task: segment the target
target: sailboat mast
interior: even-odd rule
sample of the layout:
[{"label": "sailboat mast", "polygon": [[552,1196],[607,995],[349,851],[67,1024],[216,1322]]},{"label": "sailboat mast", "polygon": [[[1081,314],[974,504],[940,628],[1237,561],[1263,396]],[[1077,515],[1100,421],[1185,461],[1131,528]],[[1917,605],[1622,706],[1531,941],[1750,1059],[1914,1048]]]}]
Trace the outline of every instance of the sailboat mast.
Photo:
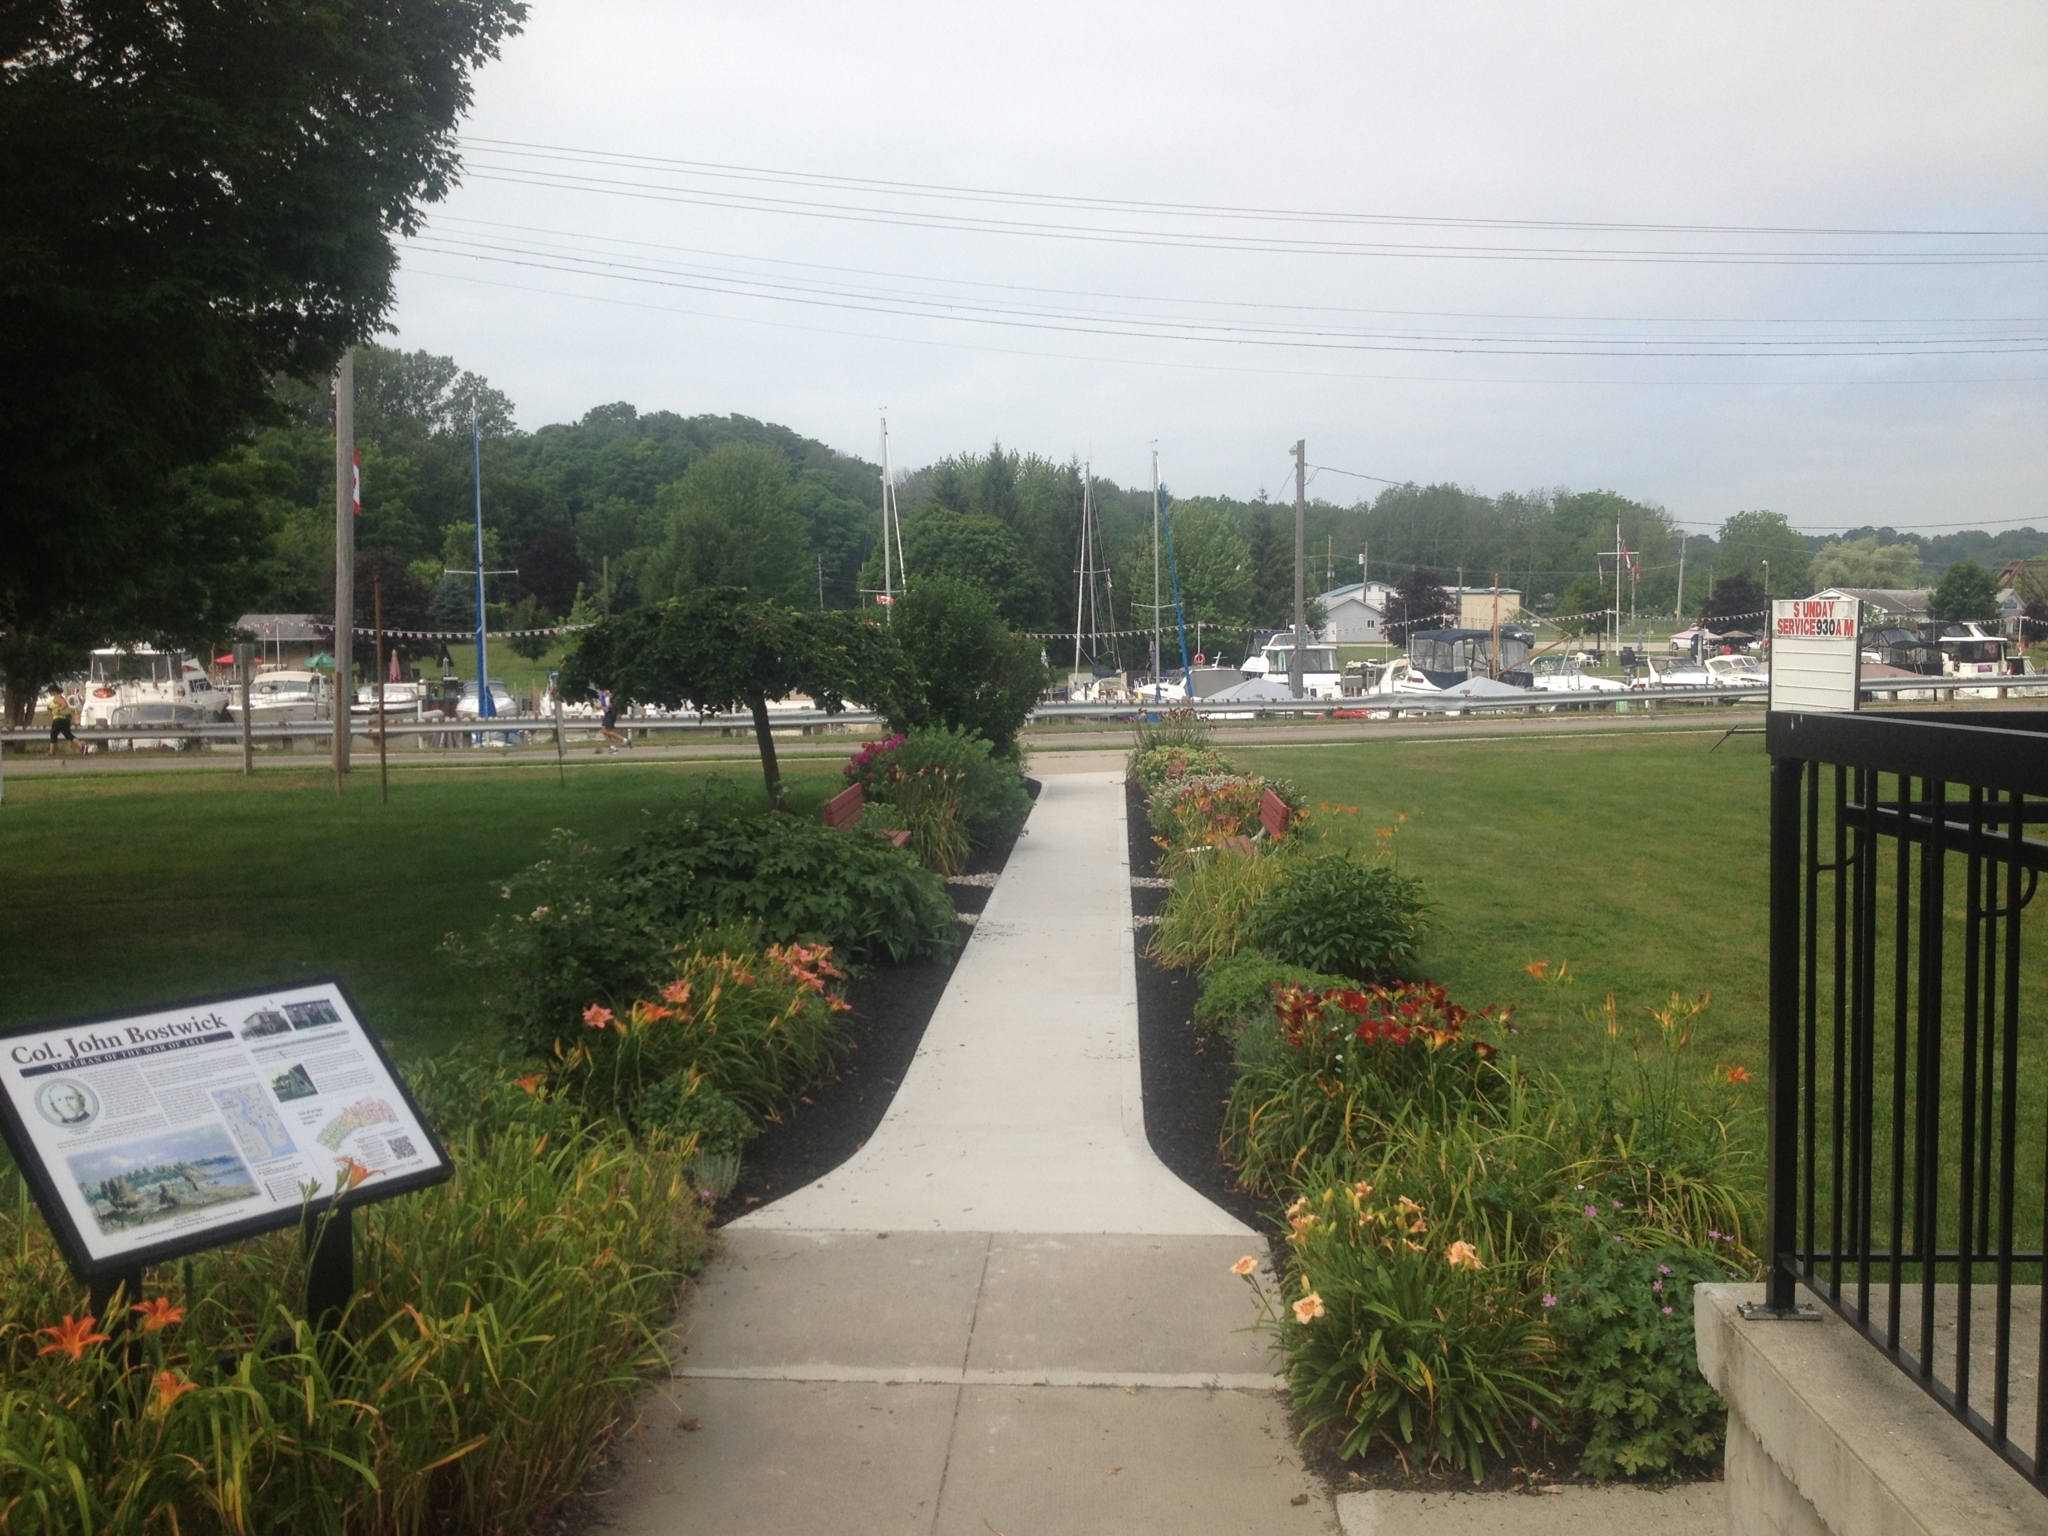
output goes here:
[{"label": "sailboat mast", "polygon": [[1076,599],[1073,672],[1078,674],[1081,668],[1084,603],[1089,589],[1089,536],[1091,479],[1088,469],[1084,467],[1084,485],[1080,516],[1080,541]]},{"label": "sailboat mast", "polygon": [[1162,664],[1161,633],[1161,520],[1159,500],[1158,455],[1155,447],[1151,456],[1151,479],[1153,519],[1154,588],[1151,664],[1155,691],[1155,703],[1161,698],[1160,676]]},{"label": "sailboat mast", "polygon": [[[894,492],[886,415],[882,415],[880,424],[882,460],[881,484],[882,488],[882,549],[884,560],[882,600],[887,620],[892,623],[895,587],[894,574],[900,574],[900,558],[901,550],[900,525],[896,525],[894,515]],[[897,571],[892,574],[891,538],[893,525],[895,530]]]},{"label": "sailboat mast", "polygon": [[480,455],[480,424],[474,409],[472,415],[473,465],[476,559],[476,643],[478,674],[478,718],[495,717],[496,711],[489,684],[487,659],[484,544],[482,521]]}]

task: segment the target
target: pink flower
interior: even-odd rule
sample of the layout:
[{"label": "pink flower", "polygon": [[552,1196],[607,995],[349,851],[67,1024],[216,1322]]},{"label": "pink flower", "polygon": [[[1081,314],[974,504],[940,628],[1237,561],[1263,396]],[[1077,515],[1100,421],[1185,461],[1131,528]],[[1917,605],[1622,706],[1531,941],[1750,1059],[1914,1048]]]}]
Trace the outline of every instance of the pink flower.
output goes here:
[{"label": "pink flower", "polygon": [[1664,1315],[1671,1315],[1673,1311],[1672,1307],[1667,1305],[1660,1309]]},{"label": "pink flower", "polygon": [[582,1016],[583,1021],[587,1027],[599,1030],[609,1027],[615,1021],[615,1015],[610,1009],[598,1004],[592,1004],[585,1009]]},{"label": "pink flower", "polygon": [[1257,1266],[1257,1261],[1254,1256],[1246,1255],[1234,1263],[1230,1268],[1231,1273],[1240,1276],[1247,1276],[1253,1273]]},{"label": "pink flower", "polygon": [[1468,1268],[1476,1271],[1484,1267],[1478,1251],[1474,1245],[1467,1241],[1459,1240],[1450,1244],[1446,1253],[1446,1259],[1450,1266]]},{"label": "pink flower", "polygon": [[1556,1307],[1558,1304],[1558,1297],[1553,1293],[1546,1293],[1542,1298],[1542,1305],[1547,1309]]},{"label": "pink flower", "polygon": [[1652,1291],[1661,1293],[1664,1288],[1664,1283],[1662,1278],[1652,1282]]},{"label": "pink flower", "polygon": [[1599,1213],[1596,1205],[1589,1203],[1584,1209],[1584,1213],[1588,1218],[1597,1219]]},{"label": "pink flower", "polygon": [[1292,1304],[1293,1310],[1297,1323],[1304,1325],[1326,1315],[1325,1305],[1317,1292],[1311,1292]]}]

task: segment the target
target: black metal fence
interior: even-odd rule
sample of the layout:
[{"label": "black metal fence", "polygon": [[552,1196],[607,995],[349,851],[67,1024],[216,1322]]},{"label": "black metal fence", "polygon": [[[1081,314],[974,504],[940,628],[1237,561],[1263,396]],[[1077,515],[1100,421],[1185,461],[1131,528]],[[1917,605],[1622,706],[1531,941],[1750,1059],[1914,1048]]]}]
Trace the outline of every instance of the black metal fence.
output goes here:
[{"label": "black metal fence", "polygon": [[2047,973],[2023,939],[2048,844],[2027,831],[2048,819],[2048,709],[1889,716],[1772,713],[1766,722],[1771,786],[1768,1282],[1765,1314],[1793,1315],[1801,1282],[2041,1489],[2048,1490],[2048,1330],[2041,1327],[2048,1163]]}]

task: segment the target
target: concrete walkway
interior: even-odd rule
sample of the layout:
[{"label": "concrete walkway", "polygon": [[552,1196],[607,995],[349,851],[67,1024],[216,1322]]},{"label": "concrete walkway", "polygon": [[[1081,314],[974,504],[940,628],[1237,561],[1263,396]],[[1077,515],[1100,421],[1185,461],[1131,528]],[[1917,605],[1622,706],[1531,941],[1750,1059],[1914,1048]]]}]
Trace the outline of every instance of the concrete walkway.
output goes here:
[{"label": "concrete walkway", "polygon": [[[1336,1533],[1340,1512],[1299,1464],[1266,1335],[1255,1331],[1251,1293],[1228,1267],[1263,1241],[1163,1168],[1144,1137],[1122,773],[1117,757],[1078,754],[1033,762],[1044,789],[891,1106],[870,1142],[842,1167],[725,1228],[723,1250],[694,1289],[674,1337],[675,1381],[621,1448],[622,1480],[599,1511],[606,1528],[632,1536],[750,1533],[1061,1536],[1065,1533]],[[1562,1530],[1547,1500],[1512,1498],[1501,1506],[1373,1495],[1343,1508],[1345,1528],[1380,1533]],[[1717,1530],[1640,1509],[1611,1523],[1579,1505],[1573,1533]]]},{"label": "concrete walkway", "polygon": [[673,1409],[657,1409],[628,1447],[629,1470],[606,1515],[618,1530],[638,1536],[739,1532],[874,1533],[1333,1532],[1334,1512],[1294,1453],[1265,1335],[1253,1332],[1250,1293],[1228,1266],[1263,1243],[1158,1163],[1144,1136],[1121,769],[1101,761],[1055,765],[892,1105],[871,1141],[843,1167],[726,1228],[724,1248],[680,1319]]}]

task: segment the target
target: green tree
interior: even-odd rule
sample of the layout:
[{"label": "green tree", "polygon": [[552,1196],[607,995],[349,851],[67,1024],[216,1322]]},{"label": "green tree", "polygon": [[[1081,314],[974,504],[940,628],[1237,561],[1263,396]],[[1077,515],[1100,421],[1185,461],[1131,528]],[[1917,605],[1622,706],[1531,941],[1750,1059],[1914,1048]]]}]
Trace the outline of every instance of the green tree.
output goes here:
[{"label": "green tree", "polygon": [[1603,577],[1588,570],[1577,576],[1557,598],[1554,623],[1565,633],[1583,635],[1601,633],[1607,626],[1611,594]]},{"label": "green tree", "polygon": [[228,0],[210,6],[33,0],[9,8],[0,32],[0,298],[8,322],[0,328],[0,504],[7,508],[8,537],[0,542],[0,637],[85,633],[188,642],[221,634],[260,575],[245,558],[249,531],[265,533],[256,499],[176,476],[228,457],[256,423],[278,419],[273,377],[325,378],[343,348],[376,332],[393,303],[394,235],[416,230],[420,205],[440,200],[457,180],[456,124],[470,102],[470,78],[525,16],[517,0]]},{"label": "green tree", "polygon": [[1853,587],[1883,589],[1909,589],[1919,580],[1920,552],[1918,545],[1907,543],[1881,544],[1875,535],[1863,538],[1828,542],[1812,555],[1806,580],[1816,592],[1831,587]]},{"label": "green tree", "polygon": [[1456,623],[1456,606],[1435,572],[1425,567],[1417,567],[1402,577],[1389,598],[1389,610],[1386,616],[1386,632],[1395,644],[1405,645],[1410,635],[1417,630],[1448,627]]},{"label": "green tree", "polygon": [[1767,616],[1768,601],[1760,581],[1746,572],[1738,572],[1715,582],[1701,610],[1701,623],[1723,632],[1733,629],[1745,629],[1761,633]]},{"label": "green tree", "polygon": [[655,512],[660,530],[639,575],[642,597],[658,599],[700,589],[730,588],[756,598],[799,603],[813,583],[812,555],[806,529],[792,509],[793,490],[786,461],[770,447],[730,443],[699,459],[680,480],[657,494]]},{"label": "green tree", "polygon": [[[1813,589],[1808,579],[1809,559],[1805,536],[1791,527],[1784,515],[1764,510],[1735,513],[1723,522],[1718,537],[1718,571],[1723,574],[1745,573],[1756,580],[1759,590],[1780,599],[1804,596]],[[1765,580],[1764,569],[1767,563],[1769,574]]]},{"label": "green tree", "polygon": [[1954,622],[1996,623],[1999,617],[1998,588],[1995,578],[1975,561],[1965,560],[1950,566],[1937,582],[1929,599],[1928,612],[1932,619]]},{"label": "green tree", "polygon": [[917,724],[936,723],[976,732],[1002,754],[1014,753],[1017,734],[1050,680],[1039,644],[1005,627],[992,599],[982,588],[950,577],[913,575],[909,590],[898,604],[889,630],[907,658],[916,694],[902,695],[890,718],[900,729]]},{"label": "green tree", "polygon": [[563,662],[560,682],[566,698],[607,687],[621,704],[643,702],[710,712],[747,708],[753,721],[770,805],[782,810],[784,797],[767,708],[768,701],[804,692],[830,713],[840,711],[850,697],[893,717],[914,713],[918,703],[903,653],[886,627],[868,615],[849,611],[808,612],[771,601],[748,601],[743,593],[712,588],[603,620],[587,631]]},{"label": "green tree", "polygon": [[[954,512],[933,506],[904,521],[904,560],[911,578],[940,577],[972,585],[988,595],[1003,621],[1021,628],[1046,627],[1050,598],[1016,531],[994,517],[974,512]],[[880,545],[863,570],[860,586],[877,591],[882,585]]]},{"label": "green tree", "polygon": [[1197,625],[1238,633],[1250,628],[1255,573],[1250,545],[1227,510],[1210,499],[1174,503],[1169,506],[1174,563],[1178,573],[1184,618],[1191,631]]}]

